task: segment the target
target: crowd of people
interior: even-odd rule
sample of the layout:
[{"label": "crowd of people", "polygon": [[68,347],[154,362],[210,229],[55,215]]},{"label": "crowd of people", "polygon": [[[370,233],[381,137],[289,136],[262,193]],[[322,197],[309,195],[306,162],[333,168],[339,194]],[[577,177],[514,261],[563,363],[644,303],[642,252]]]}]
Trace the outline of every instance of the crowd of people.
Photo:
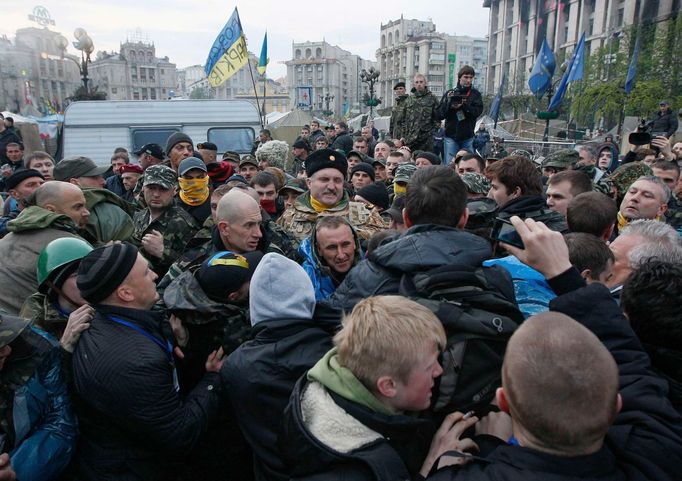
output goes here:
[{"label": "crowd of people", "polygon": [[[354,134],[343,120],[327,128],[313,120],[290,145],[262,129],[251,153],[226,152],[177,131],[162,145],[148,143],[133,153],[117,148],[105,167],[82,155],[55,162],[45,151],[25,156],[20,138],[0,130],[2,187],[6,190],[0,232],[0,481],[95,480],[496,480],[677,480],[682,466],[682,319],[677,311],[682,294],[682,141],[673,142],[675,131],[656,131],[647,148],[636,146],[623,155],[611,141],[550,152],[538,163],[530,152],[489,148],[490,134],[474,128],[483,108],[471,66],[459,70],[457,86],[436,99],[422,74],[413,78],[411,92],[399,81],[389,131],[380,136],[371,122]],[[434,142],[442,128],[442,153]],[[662,101],[660,118],[670,107]]]}]

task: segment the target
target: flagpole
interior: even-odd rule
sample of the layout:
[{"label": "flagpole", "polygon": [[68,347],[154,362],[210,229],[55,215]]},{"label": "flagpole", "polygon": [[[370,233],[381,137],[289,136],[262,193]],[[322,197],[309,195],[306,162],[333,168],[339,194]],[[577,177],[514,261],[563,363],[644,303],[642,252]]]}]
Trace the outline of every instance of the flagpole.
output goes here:
[{"label": "flagpole", "polygon": [[265,123],[266,113],[266,89],[267,75],[265,72],[263,75],[263,100],[262,107],[263,123]]},{"label": "flagpole", "polygon": [[256,104],[258,111],[262,130],[263,129],[265,128],[263,114],[259,102],[257,89],[252,69],[252,67],[250,59],[249,59],[248,63],[249,67],[249,71],[253,86],[255,98],[256,100]]}]

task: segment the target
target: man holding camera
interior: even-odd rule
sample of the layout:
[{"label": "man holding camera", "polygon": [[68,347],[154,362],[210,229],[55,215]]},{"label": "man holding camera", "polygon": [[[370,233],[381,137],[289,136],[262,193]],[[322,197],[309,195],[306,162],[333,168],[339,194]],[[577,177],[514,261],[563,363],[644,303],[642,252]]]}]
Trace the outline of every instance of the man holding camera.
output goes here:
[{"label": "man holding camera", "polygon": [[465,149],[473,153],[473,147],[474,131],[476,119],[480,116],[483,110],[482,96],[479,91],[472,87],[472,83],[475,76],[475,71],[471,66],[465,65],[458,71],[458,82],[456,88],[449,90],[443,95],[439,107],[440,116],[445,119],[445,165],[449,164],[457,151]]}]

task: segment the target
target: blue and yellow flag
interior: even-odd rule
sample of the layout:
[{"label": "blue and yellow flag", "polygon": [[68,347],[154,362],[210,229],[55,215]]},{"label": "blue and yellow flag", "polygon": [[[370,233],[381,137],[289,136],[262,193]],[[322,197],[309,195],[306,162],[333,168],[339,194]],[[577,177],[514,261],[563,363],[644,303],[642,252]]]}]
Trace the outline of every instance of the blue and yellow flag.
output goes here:
[{"label": "blue and yellow flag", "polygon": [[257,66],[257,70],[261,76],[266,72],[267,64],[269,63],[269,59],[267,57],[267,33],[266,31],[264,38],[260,55],[259,62]]},{"label": "blue and yellow flag", "polygon": [[237,9],[236,7],[234,12],[215,40],[207,59],[205,68],[205,72],[212,87],[218,87],[248,63],[248,54],[246,43]]}]

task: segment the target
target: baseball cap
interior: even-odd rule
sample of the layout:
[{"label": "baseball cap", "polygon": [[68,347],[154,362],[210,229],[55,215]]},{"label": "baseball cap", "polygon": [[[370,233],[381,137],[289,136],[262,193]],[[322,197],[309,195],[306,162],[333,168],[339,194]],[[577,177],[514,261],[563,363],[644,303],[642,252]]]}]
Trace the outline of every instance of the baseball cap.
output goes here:
[{"label": "baseball cap", "polygon": [[206,166],[204,162],[198,158],[194,157],[187,157],[181,161],[178,167],[178,172],[180,176],[185,175],[189,170],[196,169],[202,170],[203,172],[207,172]]},{"label": "baseball cap", "polygon": [[218,149],[216,145],[216,144],[209,142],[205,142],[197,144],[197,149],[203,150],[216,151],[216,153]]},{"label": "baseball cap", "polygon": [[202,289],[209,298],[217,302],[225,303],[229,302],[228,296],[239,289],[244,283],[250,280],[263,255],[260,251],[255,251],[241,254],[237,254],[230,251],[221,251],[205,261],[197,271],[195,277]]},{"label": "baseball cap", "polygon": [[280,194],[287,190],[291,190],[299,193],[303,193],[307,190],[303,186],[305,185],[305,181],[302,181],[302,179],[289,179],[282,188],[279,189],[278,193]]},{"label": "baseball cap", "polygon": [[401,164],[396,168],[394,178],[394,182],[403,182],[408,183],[411,177],[417,169],[416,165],[412,163],[405,163]]},{"label": "baseball cap", "polygon": [[138,150],[133,153],[138,156],[143,154],[148,154],[158,159],[164,159],[164,153],[162,148],[159,144],[153,143],[149,143],[144,145]]},{"label": "baseball cap", "polygon": [[152,185],[159,185],[167,189],[175,188],[177,181],[177,176],[171,167],[163,165],[154,165],[147,168],[144,173],[143,186]]},{"label": "baseball cap", "polygon": [[246,154],[239,162],[239,167],[249,164],[258,167],[258,162],[254,156],[250,154]]},{"label": "baseball cap", "polygon": [[56,180],[68,182],[71,178],[90,177],[94,177],[102,175],[111,169],[111,165],[103,166],[98,166],[90,158],[82,156],[76,156],[63,159],[54,167],[53,175]]}]

